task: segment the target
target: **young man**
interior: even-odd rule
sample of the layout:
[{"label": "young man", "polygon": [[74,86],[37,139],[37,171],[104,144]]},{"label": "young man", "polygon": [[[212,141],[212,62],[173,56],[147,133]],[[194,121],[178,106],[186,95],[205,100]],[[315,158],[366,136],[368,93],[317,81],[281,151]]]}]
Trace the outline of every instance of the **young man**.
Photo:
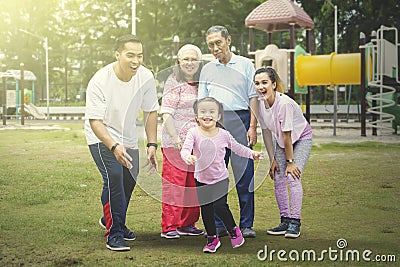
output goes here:
[{"label": "young man", "polygon": [[[239,143],[251,147],[257,143],[257,134],[256,132],[257,122],[255,113],[258,109],[258,98],[252,81],[255,70],[251,61],[244,57],[235,55],[230,51],[231,37],[225,27],[221,26],[211,26],[206,33],[206,41],[209,49],[216,59],[205,65],[201,72],[198,97],[200,99],[208,96],[213,97],[223,104],[225,112],[223,117],[224,126]],[[231,164],[235,179],[240,208],[240,227],[244,237],[255,237],[257,233],[252,229],[254,220],[254,184],[253,180],[254,172],[254,167],[253,160],[241,157],[228,151],[226,159],[227,165],[231,157]],[[220,236],[227,235],[226,230],[221,222],[217,219],[217,231]]]},{"label": "young man", "polygon": [[102,176],[104,184],[101,197],[104,217],[100,218],[100,224],[106,227],[107,231],[106,238],[106,247],[111,250],[118,251],[131,250],[125,240],[135,240],[135,234],[126,227],[126,215],[129,203],[136,181],[139,170],[139,160],[138,139],[136,125],[136,121],[139,109],[143,109],[146,135],[147,139],[147,153],[148,163],[158,170],[156,155],[157,143],[157,118],[158,102],[154,77],[151,71],[142,66],[143,58],[143,47],[141,42],[135,35],[124,35],[117,40],[115,51],[116,61],[100,69],[91,79],[87,89],[85,123],[85,134],[91,154]]}]

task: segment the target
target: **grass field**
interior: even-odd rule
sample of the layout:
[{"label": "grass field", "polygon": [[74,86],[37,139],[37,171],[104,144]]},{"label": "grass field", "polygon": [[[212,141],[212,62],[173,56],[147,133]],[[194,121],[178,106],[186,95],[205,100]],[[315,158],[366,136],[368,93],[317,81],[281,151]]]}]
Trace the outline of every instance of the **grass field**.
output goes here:
[{"label": "grass field", "polygon": [[[280,218],[273,191],[273,182],[265,177],[268,160],[260,162],[256,174],[256,213],[254,229],[258,232],[256,239],[246,239],[246,244],[233,250],[228,237],[222,238],[222,245],[216,254],[205,254],[201,251],[206,239],[202,237],[183,237],[178,240],[166,240],[160,238],[161,205],[160,200],[160,176],[148,175],[142,170],[128,211],[127,224],[137,234],[137,240],[130,242],[131,251],[119,253],[110,251],[105,248],[104,230],[99,227],[98,220],[102,213],[100,198],[102,180],[92,160],[86,145],[81,124],[62,124],[63,130],[0,130],[0,266],[266,266],[395,266],[400,260],[400,211],[399,204],[400,175],[399,170],[400,144],[372,143],[368,142],[348,144],[333,143],[314,146],[303,176],[304,198],[303,205],[301,237],[294,240],[266,235],[266,229],[276,226]],[[238,208],[236,192],[232,190],[229,196],[230,207],[238,221]],[[365,262],[363,255],[371,260]],[[197,226],[202,227],[201,219]],[[378,262],[379,258],[387,263]]]}]

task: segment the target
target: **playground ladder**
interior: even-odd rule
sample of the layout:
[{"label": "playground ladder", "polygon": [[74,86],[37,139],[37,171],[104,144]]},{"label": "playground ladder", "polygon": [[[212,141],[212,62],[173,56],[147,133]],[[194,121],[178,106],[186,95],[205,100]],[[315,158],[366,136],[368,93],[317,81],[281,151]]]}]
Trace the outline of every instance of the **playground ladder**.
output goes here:
[{"label": "playground ladder", "polygon": [[[366,54],[372,57],[372,64],[367,63],[367,73],[372,73],[372,75],[368,77],[368,87],[373,87],[378,89],[378,93],[372,93],[365,98],[371,102],[376,101],[377,105],[369,108],[368,110],[371,114],[376,116],[377,120],[367,123],[372,127],[380,129],[382,135],[382,129],[393,129],[385,123],[390,123],[395,119],[395,115],[384,112],[382,109],[396,105],[397,103],[388,97],[396,93],[396,89],[393,87],[386,84],[384,76],[395,78],[397,83],[399,83],[398,70],[398,35],[397,28],[381,26],[377,32],[376,43],[367,47]],[[384,38],[384,33],[389,31],[394,31],[395,37],[395,45],[385,39]],[[372,70],[370,69],[372,65]]]}]

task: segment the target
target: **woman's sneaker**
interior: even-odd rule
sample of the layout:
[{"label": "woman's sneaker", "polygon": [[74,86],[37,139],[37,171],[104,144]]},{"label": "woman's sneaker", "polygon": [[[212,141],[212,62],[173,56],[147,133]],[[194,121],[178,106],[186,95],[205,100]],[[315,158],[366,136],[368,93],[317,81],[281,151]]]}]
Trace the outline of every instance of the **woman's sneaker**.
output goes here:
[{"label": "woman's sneaker", "polygon": [[205,232],[203,230],[199,229],[192,225],[188,225],[190,226],[183,227],[178,229],[177,232],[181,235],[196,236],[201,235]]},{"label": "woman's sneaker", "polygon": [[203,251],[205,253],[215,253],[220,246],[221,244],[219,238],[215,236],[208,236],[207,239],[207,244],[204,246]]},{"label": "woman's sneaker", "polygon": [[286,230],[285,237],[288,238],[296,238],[300,236],[300,228],[301,224],[299,219],[291,219],[289,223],[288,229]]},{"label": "woman's sneaker", "polygon": [[281,217],[281,222],[277,227],[267,230],[267,233],[271,235],[285,235],[287,230],[289,226],[289,223],[290,219],[285,217]]},{"label": "woman's sneaker", "polygon": [[242,235],[242,233],[239,228],[239,227],[235,226],[230,234],[231,243],[233,248],[236,248],[242,246],[245,241],[245,240]]},{"label": "woman's sneaker", "polygon": [[180,237],[179,233],[175,230],[171,230],[173,231],[163,232],[162,231],[161,236],[162,238],[171,239],[175,239],[180,238]]}]

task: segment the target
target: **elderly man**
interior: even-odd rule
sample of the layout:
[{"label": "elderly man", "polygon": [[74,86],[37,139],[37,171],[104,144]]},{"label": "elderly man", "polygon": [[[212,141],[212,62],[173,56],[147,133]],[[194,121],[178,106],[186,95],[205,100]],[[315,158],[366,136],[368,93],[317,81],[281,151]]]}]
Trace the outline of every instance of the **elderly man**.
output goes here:
[{"label": "elderly man", "polygon": [[[198,98],[200,99],[207,96],[213,97],[223,104],[225,110],[223,119],[225,127],[239,143],[251,147],[256,144],[257,140],[257,131],[256,133],[257,122],[255,113],[258,109],[258,97],[252,81],[255,71],[253,64],[249,59],[234,54],[230,51],[231,37],[227,29],[222,26],[211,26],[206,33],[206,41],[209,49],[216,59],[206,64],[201,71]],[[252,229],[254,220],[254,164],[252,159],[243,158],[227,150],[226,163],[228,164],[230,158],[235,179],[240,208],[240,227],[244,237],[255,237],[257,233]],[[221,236],[227,235],[226,229],[217,217],[217,233]]]}]

